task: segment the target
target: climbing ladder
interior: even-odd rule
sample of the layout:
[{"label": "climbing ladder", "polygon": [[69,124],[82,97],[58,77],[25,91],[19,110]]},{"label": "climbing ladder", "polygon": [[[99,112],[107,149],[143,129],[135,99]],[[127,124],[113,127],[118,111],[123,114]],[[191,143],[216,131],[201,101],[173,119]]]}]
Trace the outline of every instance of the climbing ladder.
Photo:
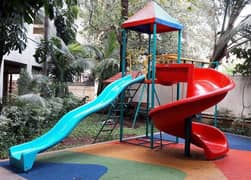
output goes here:
[{"label": "climbing ladder", "polygon": [[119,110],[120,104],[118,99],[116,99],[111,105],[109,108],[107,117],[102,121],[102,124],[100,129],[95,137],[94,136],[94,141],[91,143],[96,143],[98,140],[101,141],[100,137],[101,133],[105,138],[103,139],[106,139],[110,137],[113,131],[119,123],[119,118],[120,118],[119,114]]},{"label": "climbing ladder", "polygon": [[[119,123],[120,117],[120,112],[121,104],[119,98],[113,102],[109,108],[107,117],[102,121],[102,124],[100,129],[96,136],[95,135],[94,140],[92,143],[95,143],[102,140],[107,139],[111,136],[112,133]],[[123,103],[124,109],[125,112],[129,112],[129,110],[132,105],[133,99],[137,93],[141,85],[140,82],[139,84],[130,86],[125,90],[125,102]],[[102,139],[100,138],[101,134],[103,135],[104,139]]]}]

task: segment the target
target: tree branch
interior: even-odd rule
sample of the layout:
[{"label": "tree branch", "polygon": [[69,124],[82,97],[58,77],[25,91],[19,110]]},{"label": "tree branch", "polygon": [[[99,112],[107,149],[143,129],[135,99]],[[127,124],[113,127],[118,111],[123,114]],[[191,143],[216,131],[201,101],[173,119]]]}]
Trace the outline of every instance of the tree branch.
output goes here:
[{"label": "tree branch", "polygon": [[247,43],[249,40],[244,40],[246,41],[241,42],[230,47],[228,47],[227,51],[233,51],[231,50],[242,45],[243,44]]}]

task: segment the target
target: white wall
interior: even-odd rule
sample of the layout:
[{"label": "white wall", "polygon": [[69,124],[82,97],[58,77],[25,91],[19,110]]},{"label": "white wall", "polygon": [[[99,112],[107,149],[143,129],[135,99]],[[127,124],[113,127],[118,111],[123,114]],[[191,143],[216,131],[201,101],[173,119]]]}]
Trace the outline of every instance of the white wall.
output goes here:
[{"label": "white wall", "polygon": [[[243,104],[243,102],[245,106],[243,114],[246,117],[251,117],[251,95],[250,97],[251,91],[251,77],[235,76],[230,77],[234,80],[235,84],[235,88],[229,92],[225,98],[218,104],[218,110],[222,112],[222,111],[229,110],[231,114],[232,114],[235,116],[240,117],[242,112]],[[212,107],[205,112],[213,113],[214,109]],[[244,97],[242,96],[243,94],[244,92]],[[244,87],[245,85],[245,89]]]},{"label": "white wall", "polygon": [[[43,35],[37,34],[33,34],[33,24],[26,26],[27,30],[27,36],[28,38],[27,43],[27,47],[20,55],[18,51],[13,51],[9,54],[4,56],[1,66],[0,73],[0,103],[3,93],[3,75],[4,69],[3,71],[4,65],[4,61],[9,61],[19,63],[26,65],[27,69],[27,71],[31,76],[32,74],[32,68],[33,66],[37,67],[41,67],[43,65],[36,63],[36,62],[33,56],[35,52],[36,46],[37,48],[38,43],[40,43],[40,39],[43,38]],[[53,21],[49,21],[49,37],[55,36],[56,34],[56,30],[54,26]]]},{"label": "white wall", "polygon": [[41,65],[36,63],[34,58],[33,56],[38,43],[40,42],[41,35],[34,35],[33,32],[33,25],[30,25],[26,27],[27,29],[27,38],[28,36],[27,47],[20,55],[18,51],[13,51],[9,54],[4,56],[3,59],[1,66],[0,73],[0,99],[2,98],[3,92],[3,86],[4,62],[7,61],[19,63],[26,65],[27,69],[27,71],[31,76],[32,74],[32,66],[40,67]]}]

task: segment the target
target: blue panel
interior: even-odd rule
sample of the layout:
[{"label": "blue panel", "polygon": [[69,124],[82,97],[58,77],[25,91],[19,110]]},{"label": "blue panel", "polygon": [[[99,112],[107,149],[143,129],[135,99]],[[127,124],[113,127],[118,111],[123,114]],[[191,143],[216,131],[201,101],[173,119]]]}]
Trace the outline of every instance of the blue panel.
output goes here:
[{"label": "blue panel", "polygon": [[170,27],[176,30],[180,30],[184,27],[182,25],[177,22],[169,21],[164,20],[159,18],[155,18],[157,19],[155,20],[157,24],[161,24],[166,26],[169,27]]},{"label": "blue panel", "polygon": [[107,167],[101,165],[95,164],[86,164],[70,163],[66,163],[44,162],[39,162],[34,165],[34,170],[28,173],[19,172],[14,169],[10,167],[7,161],[2,161],[4,162],[0,162],[0,167],[8,170],[12,172],[17,174],[20,178],[17,177],[17,179],[21,179],[21,177],[25,178],[31,180],[67,180],[79,179],[99,180],[106,172],[107,174]]}]

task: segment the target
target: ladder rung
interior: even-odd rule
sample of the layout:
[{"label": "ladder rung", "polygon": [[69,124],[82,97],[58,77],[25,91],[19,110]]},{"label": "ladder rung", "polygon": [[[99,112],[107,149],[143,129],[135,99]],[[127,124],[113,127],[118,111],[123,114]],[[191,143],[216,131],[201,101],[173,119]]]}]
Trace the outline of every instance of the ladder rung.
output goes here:
[{"label": "ladder rung", "polygon": [[104,121],[101,123],[104,125],[113,125],[117,123],[112,119],[108,119]]}]

